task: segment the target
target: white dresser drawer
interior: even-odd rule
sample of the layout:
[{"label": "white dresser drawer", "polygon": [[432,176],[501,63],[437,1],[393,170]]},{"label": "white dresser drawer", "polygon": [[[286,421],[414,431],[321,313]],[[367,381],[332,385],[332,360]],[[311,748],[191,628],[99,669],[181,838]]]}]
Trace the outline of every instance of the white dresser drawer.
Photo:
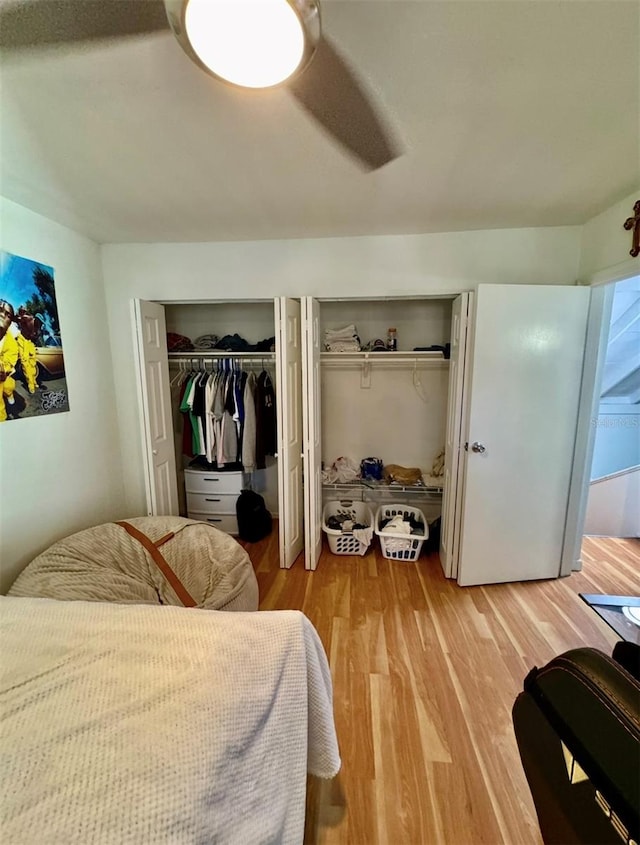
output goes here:
[{"label": "white dresser drawer", "polygon": [[187,492],[186,496],[187,500],[187,508],[189,512],[213,514],[229,514],[236,515],[236,504],[238,497],[238,493],[226,494],[222,493],[218,494],[216,492],[198,493]]},{"label": "white dresser drawer", "polygon": [[227,533],[234,535],[238,535],[238,526],[236,515],[226,514],[215,515],[208,513],[201,513],[188,511],[188,518],[205,522]]},{"label": "white dresser drawer", "polygon": [[245,485],[245,475],[242,471],[234,472],[205,472],[198,470],[184,469],[185,486],[187,493],[212,493],[239,494]]}]

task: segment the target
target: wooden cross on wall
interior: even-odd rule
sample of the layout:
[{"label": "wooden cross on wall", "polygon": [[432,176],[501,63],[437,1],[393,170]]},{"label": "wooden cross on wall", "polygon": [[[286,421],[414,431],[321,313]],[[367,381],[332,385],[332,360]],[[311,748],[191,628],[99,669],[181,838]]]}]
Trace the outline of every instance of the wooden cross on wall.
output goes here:
[{"label": "wooden cross on wall", "polygon": [[640,254],[640,200],[637,200],[633,206],[634,216],[627,218],[624,224],[624,230],[633,230],[632,243],[632,249],[630,250],[630,254],[633,258]]}]

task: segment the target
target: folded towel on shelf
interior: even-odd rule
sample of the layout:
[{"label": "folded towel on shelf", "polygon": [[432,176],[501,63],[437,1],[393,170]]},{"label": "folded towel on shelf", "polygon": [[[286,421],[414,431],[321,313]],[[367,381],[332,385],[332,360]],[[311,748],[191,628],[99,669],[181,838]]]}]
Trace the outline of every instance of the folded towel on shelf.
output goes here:
[{"label": "folded towel on shelf", "polygon": [[356,328],[354,324],[349,324],[343,328],[332,330],[329,329],[325,330],[325,341],[342,340],[347,340],[357,336]]},{"label": "folded towel on shelf", "polygon": [[214,349],[219,340],[218,336],[214,334],[205,334],[196,338],[194,342],[194,347],[197,349]]},{"label": "folded towel on shelf", "polygon": [[333,352],[345,352],[360,351],[361,347],[360,341],[354,324],[350,324],[342,328],[334,330],[325,329],[325,350]]},{"label": "folded towel on shelf", "polygon": [[325,350],[331,352],[360,352],[360,345],[356,339],[352,341],[334,341],[329,343],[325,343]]}]

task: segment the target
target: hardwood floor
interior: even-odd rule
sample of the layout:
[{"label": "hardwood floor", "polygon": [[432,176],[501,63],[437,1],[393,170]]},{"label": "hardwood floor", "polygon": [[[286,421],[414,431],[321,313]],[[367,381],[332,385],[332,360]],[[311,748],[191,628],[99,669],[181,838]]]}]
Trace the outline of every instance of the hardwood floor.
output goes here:
[{"label": "hardwood floor", "polygon": [[583,550],[584,569],[565,579],[463,588],[444,578],[436,554],[408,564],[384,560],[377,546],[362,557],[333,556],[326,546],[316,573],[307,573],[299,559],[290,571],[279,570],[277,532],[259,544],[246,544],[260,584],[261,609],[300,609],[310,618],[320,635],[329,658],[334,686],[334,710],[343,763],[341,773],[332,783],[310,779],[305,842],[386,845],[542,843],[512,729],[511,708],[529,669],[568,649],[588,645],[610,652],[617,638],[605,623],[578,598],[578,593],[638,594],[640,590],[640,541],[585,538]]}]

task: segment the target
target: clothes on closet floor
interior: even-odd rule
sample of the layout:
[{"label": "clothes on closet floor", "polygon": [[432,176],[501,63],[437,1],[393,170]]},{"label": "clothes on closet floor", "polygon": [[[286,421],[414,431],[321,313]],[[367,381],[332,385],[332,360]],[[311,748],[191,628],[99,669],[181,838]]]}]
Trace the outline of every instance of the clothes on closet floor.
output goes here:
[{"label": "clothes on closet floor", "polygon": [[276,407],[274,386],[269,374],[263,370],[258,377],[252,372],[244,372],[231,358],[219,361],[219,368],[213,372],[202,370],[189,373],[181,388],[179,397],[183,423],[182,451],[186,456],[197,458],[200,465],[237,469],[240,465],[248,472],[266,467],[265,457],[276,453]]}]

